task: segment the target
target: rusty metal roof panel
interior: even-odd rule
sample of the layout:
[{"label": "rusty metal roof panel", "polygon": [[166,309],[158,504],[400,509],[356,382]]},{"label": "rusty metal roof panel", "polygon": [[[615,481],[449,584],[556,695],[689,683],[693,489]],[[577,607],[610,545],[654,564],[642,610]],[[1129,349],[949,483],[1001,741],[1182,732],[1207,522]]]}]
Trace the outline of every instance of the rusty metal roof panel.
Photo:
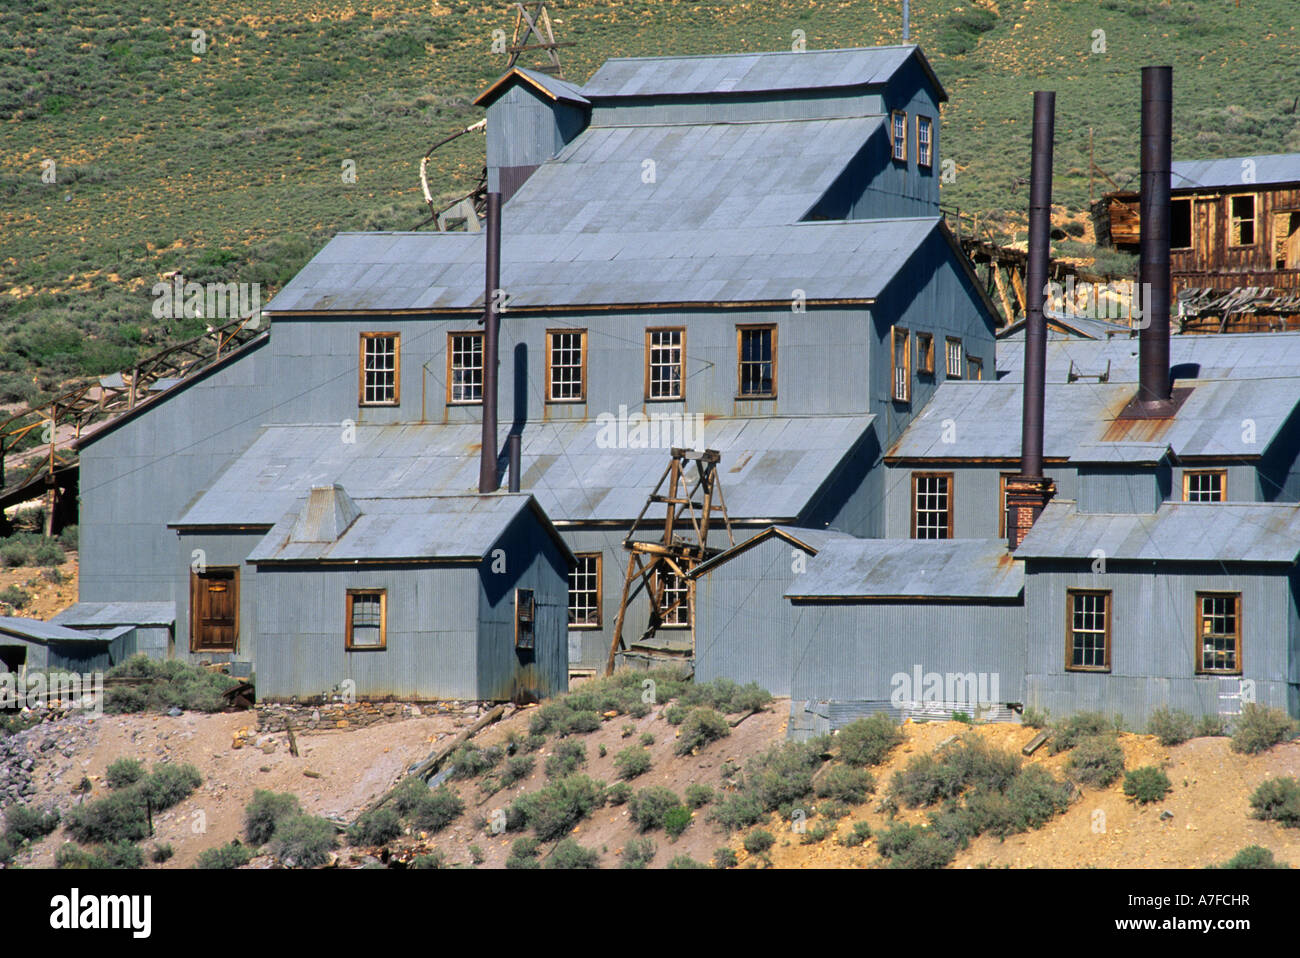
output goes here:
[{"label": "rusty metal roof panel", "polygon": [[1015,599],[1022,594],[1024,579],[1023,564],[1010,557],[1004,540],[966,539],[933,540],[837,538],[826,542],[785,594],[787,598],[840,599],[864,598]]}]

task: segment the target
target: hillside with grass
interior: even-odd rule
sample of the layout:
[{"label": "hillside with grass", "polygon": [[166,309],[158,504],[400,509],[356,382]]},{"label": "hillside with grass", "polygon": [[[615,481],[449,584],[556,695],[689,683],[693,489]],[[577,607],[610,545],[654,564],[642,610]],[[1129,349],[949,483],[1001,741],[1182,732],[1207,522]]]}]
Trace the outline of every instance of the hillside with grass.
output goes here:
[{"label": "hillside with grass", "polygon": [[[480,117],[470,101],[504,68],[504,55],[492,53],[493,30],[511,31],[514,16],[508,4],[444,0],[374,4],[334,0],[286,0],[282,3],[92,4],[70,0],[14,0],[0,14],[0,403],[33,402],[71,380],[127,367],[138,356],[203,331],[202,320],[156,320],[150,287],[175,269],[195,281],[262,283],[264,299],[280,287],[338,230],[413,228],[427,217],[418,182],[418,160],[433,142]],[[1294,0],[1242,0],[1241,4],[1137,0],[912,0],[912,39],[924,48],[951,97],[943,116],[942,155],[955,161],[955,181],[944,185],[944,207],[975,213],[1011,239],[1025,203],[1031,90],[1048,87],[1058,92],[1056,198],[1068,210],[1087,206],[1089,129],[1098,164],[1120,183],[1132,183],[1138,162],[1139,67],[1160,61],[1175,67],[1175,155],[1191,157],[1300,149],[1296,99],[1300,67]],[[893,0],[728,2],[558,0],[552,7],[567,77],[582,82],[608,57],[788,49],[800,30],[810,49],[900,42],[899,4]],[[436,152],[431,169],[435,192],[451,199],[471,188],[483,163],[483,138],[469,135]]]}]

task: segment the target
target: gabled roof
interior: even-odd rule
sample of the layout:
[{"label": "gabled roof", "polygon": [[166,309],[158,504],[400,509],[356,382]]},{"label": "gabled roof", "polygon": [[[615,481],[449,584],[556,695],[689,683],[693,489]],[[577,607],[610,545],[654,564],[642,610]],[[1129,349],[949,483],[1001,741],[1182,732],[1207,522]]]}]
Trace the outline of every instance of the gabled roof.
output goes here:
[{"label": "gabled roof", "polygon": [[1293,563],[1300,552],[1300,505],[1290,504],[1165,502],[1152,514],[1088,514],[1077,512],[1075,501],[1058,499],[1048,504],[1015,553],[1017,559],[1093,558],[1100,549],[1108,561],[1115,560]]},{"label": "gabled roof", "polygon": [[786,591],[785,598],[835,600],[905,598],[944,599],[985,599],[1014,600],[1022,594],[1024,579],[1023,563],[1016,562],[1007,550],[1004,539],[959,539],[937,540],[848,538],[828,541]]},{"label": "gabled roof", "polygon": [[[1049,339],[1066,339],[1075,338],[1091,340],[1107,339],[1112,337],[1131,338],[1135,332],[1130,326],[1105,320],[1074,316],[1066,313],[1046,312],[1046,321]],[[1023,317],[997,331],[998,340],[1013,339],[1023,343],[1026,320]]]},{"label": "gabled roof", "polygon": [[1171,165],[1171,185],[1174,190],[1196,188],[1237,188],[1248,191],[1260,186],[1300,182],[1300,153],[1291,153],[1186,161],[1174,161]]},{"label": "gabled roof", "polygon": [[780,525],[773,525],[759,532],[750,538],[728,549],[697,566],[688,573],[688,578],[694,578],[728,562],[763,542],[773,538],[779,538],[810,555],[815,555],[828,541],[854,538],[845,533],[827,529],[817,529]]},{"label": "gabled roof", "polygon": [[554,102],[559,101],[581,106],[589,105],[589,101],[584,97],[577,86],[562,79],[550,76],[542,72],[516,66],[507,71],[473,101],[475,105],[486,107],[496,100],[512,85],[522,84]]},{"label": "gabled roof", "polygon": [[66,626],[172,626],[176,620],[176,603],[171,601],[155,602],[79,602],[51,618],[51,622]]},{"label": "gabled roof", "polygon": [[862,87],[886,83],[914,56],[929,79],[940,101],[946,101],[947,95],[919,47],[911,45],[822,50],[778,51],[739,54],[607,59],[581,90],[591,100],[620,97],[728,95]]}]

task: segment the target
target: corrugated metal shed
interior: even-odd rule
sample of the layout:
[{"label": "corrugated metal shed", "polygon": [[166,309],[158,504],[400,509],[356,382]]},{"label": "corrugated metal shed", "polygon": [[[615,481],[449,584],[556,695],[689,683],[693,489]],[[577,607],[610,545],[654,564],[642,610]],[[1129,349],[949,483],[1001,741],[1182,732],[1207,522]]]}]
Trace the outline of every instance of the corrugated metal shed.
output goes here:
[{"label": "corrugated metal shed", "polygon": [[921,51],[915,45],[807,51],[779,51],[741,54],[648,58],[608,58],[580,91],[590,99],[639,96],[679,96],[821,90],[886,83],[914,55],[931,78],[942,100],[947,97]]},{"label": "corrugated metal shed", "polygon": [[[1210,188],[1244,188],[1270,184],[1300,183],[1300,153],[1290,153],[1175,162],[1171,163],[1171,185],[1173,189]],[[1252,179],[1244,179],[1247,171],[1253,175]]]},{"label": "corrugated metal shed", "polygon": [[1024,576],[1023,563],[1013,561],[1002,539],[982,540],[853,539],[829,541],[808,563],[807,569],[786,592],[787,599],[924,598],[1017,599],[1023,590]]},{"label": "corrugated metal shed", "polygon": [[1049,504],[1014,554],[1021,559],[1092,558],[1099,549],[1108,560],[1123,560],[1294,563],[1300,551],[1300,505],[1282,504],[1164,502],[1154,514],[1085,514],[1077,511],[1075,501],[1058,500]]},{"label": "corrugated metal shed", "polygon": [[50,622],[66,626],[111,626],[126,625],[149,626],[172,626],[176,619],[176,602],[79,602],[51,618]]},{"label": "corrugated metal shed", "polygon": [[[274,525],[313,486],[338,482],[358,498],[464,495],[477,489],[480,424],[357,426],[354,443],[339,443],[337,425],[268,426],[173,525],[184,527],[212,525]],[[697,444],[721,452],[720,476],[731,519],[795,519],[874,421],[874,415],[837,417],[784,417],[707,420]],[[533,494],[552,521],[631,521],[642,510],[647,495],[668,464],[668,442],[657,448],[612,447],[603,430],[614,428],[599,420],[529,423],[522,434],[522,489]]]},{"label": "corrugated metal shed", "polygon": [[[1046,384],[1044,455],[1068,460],[1081,450],[1096,462],[1096,443],[1156,443],[1171,447],[1176,456],[1256,457],[1267,451],[1300,400],[1300,377],[1281,379],[1183,381],[1194,389],[1172,420],[1121,420],[1117,418],[1134,394],[1133,384],[1084,382]],[[888,453],[888,458],[1018,458],[1020,454],[1020,424],[1023,408],[1022,388],[1017,381],[945,382]],[[1241,426],[1246,418],[1255,421],[1253,442]]]}]

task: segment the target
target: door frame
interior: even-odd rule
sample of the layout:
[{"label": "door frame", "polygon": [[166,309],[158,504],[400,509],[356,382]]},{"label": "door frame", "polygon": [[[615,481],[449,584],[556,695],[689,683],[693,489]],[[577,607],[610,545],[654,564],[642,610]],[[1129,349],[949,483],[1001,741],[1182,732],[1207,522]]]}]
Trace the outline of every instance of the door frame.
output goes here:
[{"label": "door frame", "polygon": [[[239,647],[240,615],[240,570],[238,566],[207,566],[203,572],[191,569],[190,578],[190,624],[189,649],[191,653],[205,653],[224,654],[237,652]],[[233,615],[233,635],[230,647],[201,647],[197,641],[199,630],[199,600],[200,583],[213,572],[230,572]]]}]

